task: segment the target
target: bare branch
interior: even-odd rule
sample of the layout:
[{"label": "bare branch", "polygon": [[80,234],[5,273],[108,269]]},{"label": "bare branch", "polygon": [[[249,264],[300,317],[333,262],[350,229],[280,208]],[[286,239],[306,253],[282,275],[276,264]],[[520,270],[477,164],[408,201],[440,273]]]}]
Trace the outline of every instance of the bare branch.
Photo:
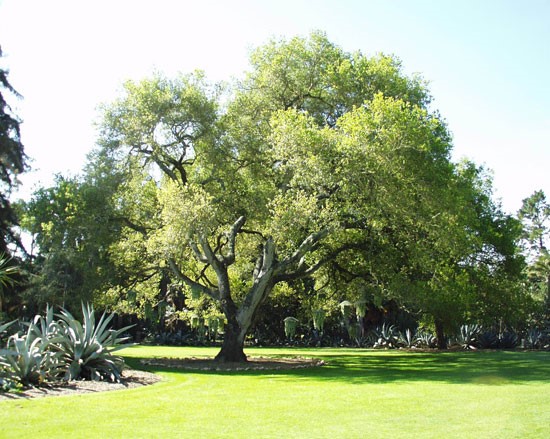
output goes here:
[{"label": "bare branch", "polygon": [[206,274],[206,270],[211,266],[209,265],[205,265],[201,271],[197,279],[203,279],[206,284],[213,288],[217,287],[216,286],[208,277]]},{"label": "bare branch", "polygon": [[268,239],[261,233],[261,232],[248,229],[242,228],[241,231],[243,233],[254,235],[258,235],[259,236],[264,240]]}]

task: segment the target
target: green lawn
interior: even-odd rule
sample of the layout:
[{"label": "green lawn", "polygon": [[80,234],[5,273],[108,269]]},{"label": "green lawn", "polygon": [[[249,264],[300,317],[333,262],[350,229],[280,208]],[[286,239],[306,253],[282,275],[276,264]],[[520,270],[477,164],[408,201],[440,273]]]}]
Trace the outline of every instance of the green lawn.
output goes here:
[{"label": "green lawn", "polygon": [[[329,364],[320,368],[285,371],[193,372],[150,367],[164,378],[162,383],[135,389],[93,394],[0,402],[0,437],[141,438],[389,438],[550,438],[550,352],[475,352],[419,353],[346,349],[248,349],[248,355],[305,356],[323,358]],[[128,362],[138,368],[138,358],[158,356],[184,357],[214,355],[217,349],[136,346],[122,351]]]}]

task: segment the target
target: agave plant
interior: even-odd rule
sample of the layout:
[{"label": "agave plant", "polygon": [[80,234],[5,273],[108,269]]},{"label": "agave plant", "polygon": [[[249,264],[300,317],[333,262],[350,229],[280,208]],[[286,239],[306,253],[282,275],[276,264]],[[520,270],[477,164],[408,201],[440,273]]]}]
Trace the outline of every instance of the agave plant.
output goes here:
[{"label": "agave plant", "polygon": [[481,332],[481,327],[475,323],[471,325],[462,325],[458,336],[456,340],[459,345],[464,349],[477,349],[478,345],[478,338]]},{"label": "agave plant", "polygon": [[519,343],[519,338],[516,332],[510,331],[506,331],[500,334],[499,335],[499,348],[504,349],[513,349],[517,347]]},{"label": "agave plant", "polygon": [[477,343],[481,349],[496,349],[499,345],[499,338],[497,334],[493,331],[489,330],[485,330],[480,332],[477,337]]},{"label": "agave plant", "polygon": [[395,326],[384,323],[381,327],[379,327],[374,330],[375,336],[377,341],[374,345],[375,348],[396,348],[398,344],[399,337]]},{"label": "agave plant", "polygon": [[0,365],[7,374],[7,378],[11,380],[16,381],[26,386],[31,385],[37,385],[55,378],[59,372],[62,366],[60,361],[61,355],[57,352],[50,349],[51,345],[60,339],[55,336],[55,332],[43,331],[45,327],[42,316],[36,316],[33,322],[29,323],[27,332],[23,334],[14,334],[8,338],[6,349],[0,351]]},{"label": "agave plant", "polygon": [[399,333],[398,340],[399,345],[408,348],[414,348],[417,342],[417,337],[415,332],[411,331],[411,329],[407,329],[403,332]]},{"label": "agave plant", "polygon": [[416,344],[418,347],[425,348],[435,348],[437,344],[437,338],[432,334],[431,333],[424,330],[419,330],[416,334]]},{"label": "agave plant", "polygon": [[527,349],[537,349],[542,347],[543,341],[543,333],[539,329],[535,327],[530,327],[527,331],[523,340],[523,347]]},{"label": "agave plant", "polygon": [[108,316],[104,313],[96,324],[94,311],[92,306],[82,304],[82,324],[64,308],[59,315],[62,338],[55,343],[55,347],[61,354],[61,358],[66,368],[64,380],[82,379],[119,381],[123,362],[121,358],[111,354],[124,347],[120,345],[128,338],[119,336],[131,327],[131,325],[118,330],[107,329],[113,317],[113,313]]}]

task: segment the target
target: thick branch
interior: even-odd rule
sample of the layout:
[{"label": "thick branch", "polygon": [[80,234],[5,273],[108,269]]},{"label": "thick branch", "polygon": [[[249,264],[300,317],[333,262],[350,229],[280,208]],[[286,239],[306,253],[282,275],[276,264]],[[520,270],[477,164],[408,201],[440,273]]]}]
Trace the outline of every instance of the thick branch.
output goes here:
[{"label": "thick branch", "polygon": [[183,282],[191,288],[200,290],[203,293],[209,296],[215,300],[220,300],[220,294],[218,290],[205,287],[205,286],[193,280],[181,272],[181,271],[176,263],[172,257],[168,261],[170,267],[172,271],[179,280]]},{"label": "thick branch", "polygon": [[162,171],[164,173],[172,180],[177,182],[178,180],[177,176],[160,158],[155,157],[151,155],[152,160],[157,164]]},{"label": "thick branch", "polygon": [[211,247],[207,239],[203,235],[199,235],[198,240],[202,248],[205,257],[207,262],[212,265],[215,270],[217,271],[222,263],[217,257]]},{"label": "thick branch", "polygon": [[229,247],[227,255],[223,257],[223,259],[226,265],[232,265],[235,261],[235,247],[236,237],[239,232],[242,228],[246,220],[245,216],[240,216],[237,220],[233,225],[230,230],[228,234],[228,241]]},{"label": "thick branch", "polygon": [[327,263],[335,259],[339,254],[348,250],[359,249],[364,249],[360,244],[345,244],[329,253],[310,266],[306,264],[303,257],[297,267],[294,271],[285,271],[277,275],[276,282],[296,280],[297,279],[310,276]]},{"label": "thick branch", "polygon": [[144,236],[148,236],[148,229],[131,221],[131,220],[125,217],[115,217],[114,220],[122,222],[125,225],[131,229],[140,233]]},{"label": "thick branch", "polygon": [[188,239],[188,243],[196,259],[200,262],[204,263],[208,263],[209,262],[206,256],[200,252],[200,251],[196,243],[193,239]]},{"label": "thick branch", "polygon": [[292,267],[296,267],[294,271],[302,271],[305,267],[305,255],[315,249],[315,248],[322,239],[328,235],[329,231],[328,229],[324,229],[310,235],[303,241],[295,252],[289,257],[283,260],[279,265],[277,272],[283,275],[288,272]]},{"label": "thick branch", "polygon": [[254,274],[254,281],[252,287],[244,299],[238,313],[238,320],[242,327],[248,327],[250,324],[259,306],[269,294],[274,284],[273,279],[274,268],[276,264],[275,259],[275,245],[272,239],[268,238],[263,247],[262,255],[258,259],[257,265]]}]

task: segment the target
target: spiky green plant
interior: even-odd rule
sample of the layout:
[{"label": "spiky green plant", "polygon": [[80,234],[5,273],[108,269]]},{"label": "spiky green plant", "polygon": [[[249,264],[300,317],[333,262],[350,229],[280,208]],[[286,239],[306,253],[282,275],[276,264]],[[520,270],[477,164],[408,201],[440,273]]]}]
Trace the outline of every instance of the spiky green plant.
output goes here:
[{"label": "spiky green plant", "polygon": [[395,326],[385,323],[378,327],[373,330],[376,341],[373,348],[397,348],[399,339],[397,330]]},{"label": "spiky green plant", "polygon": [[504,349],[513,349],[517,347],[520,341],[517,333],[513,331],[509,330],[499,334],[499,348]]},{"label": "spiky green plant", "polygon": [[482,330],[481,326],[474,324],[469,325],[463,325],[460,327],[460,331],[457,337],[456,342],[464,349],[469,350],[473,350],[477,349],[478,345],[478,338]]},{"label": "spiky green plant", "polygon": [[417,337],[415,332],[408,328],[404,332],[400,332],[398,336],[398,342],[400,346],[408,348],[414,348],[417,342]]},{"label": "spiky green plant", "polygon": [[62,367],[60,360],[61,354],[49,348],[59,340],[57,329],[48,325],[43,317],[38,315],[32,322],[28,323],[28,328],[25,334],[13,334],[8,338],[6,349],[0,350],[0,365],[9,380],[17,381],[23,385],[39,385],[44,382],[54,379]]},{"label": "spiky green plant", "polygon": [[119,381],[122,369],[123,363],[121,358],[111,354],[124,346],[119,346],[128,338],[119,336],[131,327],[131,325],[118,330],[107,329],[113,317],[113,314],[107,316],[104,312],[96,325],[94,310],[92,306],[82,304],[82,324],[68,311],[63,309],[59,315],[62,339],[55,343],[55,348],[62,354],[61,358],[65,365],[66,369],[64,380],[82,379]]},{"label": "spiky green plant", "polygon": [[437,344],[437,338],[431,333],[425,330],[418,330],[416,334],[416,341],[415,345],[418,347],[423,348],[435,348]]}]

